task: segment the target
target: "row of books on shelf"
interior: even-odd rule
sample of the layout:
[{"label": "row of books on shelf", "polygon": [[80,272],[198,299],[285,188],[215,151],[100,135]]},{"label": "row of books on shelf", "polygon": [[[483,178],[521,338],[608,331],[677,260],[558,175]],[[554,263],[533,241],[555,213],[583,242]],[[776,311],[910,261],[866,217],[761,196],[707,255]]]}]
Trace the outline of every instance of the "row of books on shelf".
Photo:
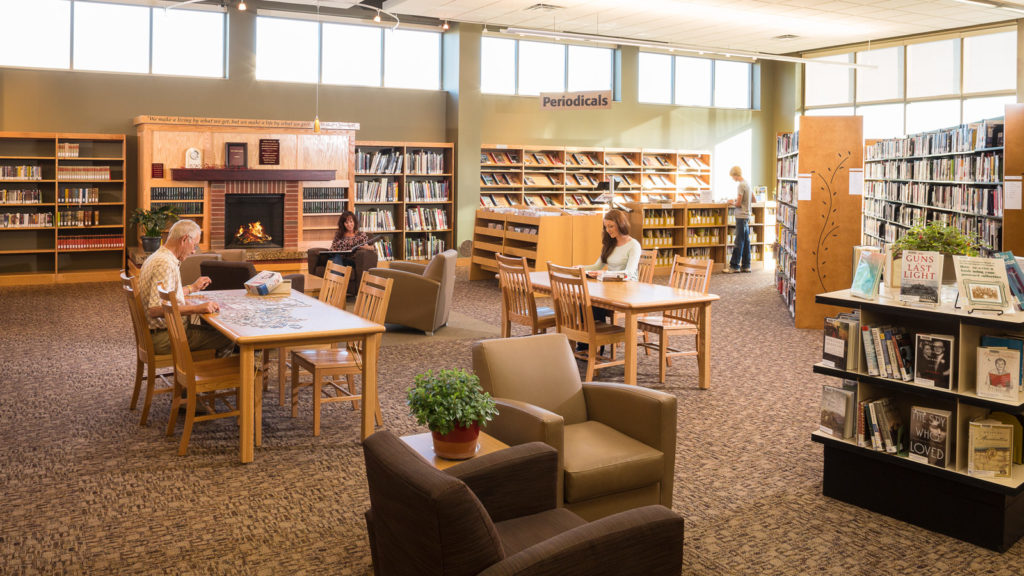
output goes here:
[{"label": "row of books on shelf", "polygon": [[74,204],[91,203],[99,202],[99,187],[81,187],[79,188],[64,188],[57,191],[56,196],[57,203],[70,203]]},{"label": "row of books on shelf", "polygon": [[341,187],[304,187],[302,194],[304,200],[346,200],[348,196],[348,192],[347,188]]},{"label": "row of books on shelf", "polygon": [[57,158],[78,158],[80,150],[80,143],[64,142],[57,142]]},{"label": "row of books on shelf", "polygon": [[[958,229],[962,232],[977,237],[980,245],[987,251],[993,251],[1002,244],[1002,221],[994,218],[964,214],[944,212],[937,210],[925,210],[922,220],[933,221],[938,221]],[[903,237],[911,225],[917,223],[890,222],[876,219],[879,215],[873,211],[868,211],[863,222],[863,231],[866,235],[880,239],[886,243],[892,243]]]},{"label": "row of books on shelf", "polygon": [[643,224],[645,227],[650,226],[674,226],[676,211],[669,209],[652,210],[646,209],[643,212]]},{"label": "row of books on shelf", "polygon": [[520,184],[517,175],[499,172],[493,173],[481,173],[481,183],[486,186],[519,186]]},{"label": "row of books on shelf", "polygon": [[303,202],[303,214],[332,214],[344,212],[347,208],[347,202],[344,200],[318,200],[316,201],[307,201]]},{"label": "row of books on shelf", "polygon": [[54,216],[52,212],[0,212],[0,227],[9,228],[34,227],[52,227],[54,224]]},{"label": "row of books on shelf", "polygon": [[721,243],[721,239],[718,229],[686,229],[686,241],[687,245],[716,245]]},{"label": "row of books on shelf", "polygon": [[912,160],[893,160],[865,163],[865,178],[970,182],[998,182],[1002,180],[1002,169],[1003,157],[1001,153],[983,153],[978,155],[931,158]]},{"label": "row of books on shelf", "polygon": [[360,223],[360,229],[371,231],[391,231],[396,230],[393,213],[389,210],[378,210],[372,209],[370,210],[363,210],[357,211]]},{"label": "row of books on shelf", "polygon": [[791,154],[798,151],[799,133],[796,132],[777,135],[777,155],[780,156]]},{"label": "row of books on shelf", "polygon": [[483,152],[482,150],[480,157],[480,164],[520,165],[518,153],[507,151],[497,151]]},{"label": "row of books on shelf", "polygon": [[687,211],[687,225],[718,225],[720,226],[724,224],[724,215],[722,211],[718,209],[707,208],[709,209],[695,209]]},{"label": "row of books on shelf", "polygon": [[674,235],[671,230],[644,230],[641,244],[644,249],[659,247],[669,247],[677,244],[674,240]]},{"label": "row of books on shelf", "polygon": [[188,186],[190,187],[150,187],[150,201],[171,200],[203,200],[205,191],[204,187]]},{"label": "row of books on shelf", "polygon": [[43,180],[43,175],[42,167],[37,165],[0,165],[0,178],[5,179],[30,180]]},{"label": "row of books on shelf", "polygon": [[441,208],[428,208],[418,207],[406,209],[406,226],[407,230],[421,231],[424,230],[444,230],[449,228],[449,224],[447,214],[445,210]]},{"label": "row of books on shelf", "polygon": [[1002,185],[978,187],[965,184],[952,185],[914,182],[871,181],[864,184],[865,201],[875,199],[906,203],[993,217],[1001,217],[1003,213],[1003,190]]},{"label": "row of books on shelf", "polygon": [[442,174],[446,172],[445,167],[445,154],[442,152],[420,150],[413,152],[408,152],[407,157],[408,173],[421,175]]},{"label": "row of books on shelf", "polygon": [[60,235],[57,240],[57,245],[58,249],[94,249],[98,248],[115,249],[124,248],[124,237],[120,235],[76,235],[66,236]]},{"label": "row of books on shelf", "polygon": [[111,171],[109,166],[69,166],[61,165],[57,167],[57,178],[61,180],[70,180],[74,179],[91,180],[111,180]]},{"label": "row of books on shelf", "polygon": [[394,261],[393,243],[389,240],[382,239],[375,242],[373,245],[377,255],[377,259],[381,261]]},{"label": "row of books on shelf", "polygon": [[[752,244],[761,244],[761,238],[759,234],[755,231],[751,231],[749,235],[749,242]],[[734,231],[730,231],[726,237],[726,244],[729,246],[734,246],[736,237]]]},{"label": "row of books on shelf", "polygon": [[450,198],[450,184],[448,181],[436,180],[430,180],[426,181],[412,181],[407,183],[405,193],[405,202],[427,201],[436,202],[448,201]]},{"label": "row of books on shelf", "polygon": [[541,152],[526,152],[523,157],[525,165],[536,165],[561,166],[563,163],[557,155],[553,153]]},{"label": "row of books on shelf", "polygon": [[405,257],[409,260],[428,260],[445,251],[446,247],[444,239],[433,235],[425,235],[427,236],[407,237],[405,240]]},{"label": "row of books on shelf", "polygon": [[403,154],[399,151],[393,150],[380,150],[372,152],[357,150],[355,157],[355,170],[357,174],[402,174]]},{"label": "row of books on shelf", "polygon": [[896,397],[859,398],[856,381],[844,380],[841,388],[823,383],[819,429],[825,434],[855,442],[859,446],[941,468],[965,469],[969,475],[988,478],[1011,478],[1013,464],[1021,464],[1022,424],[1019,417],[1000,411],[990,411],[986,414],[972,418],[967,424],[967,464],[958,466],[952,440],[956,433],[955,417],[951,410],[914,404],[902,408]]},{"label": "row of books on shelf", "polygon": [[396,181],[385,178],[375,180],[361,180],[356,183],[356,201],[361,202],[393,202],[397,201],[397,197],[398,185]]},{"label": "row of books on shelf", "polygon": [[57,212],[57,226],[95,226],[100,224],[100,209],[82,209],[80,210],[62,210]]},{"label": "row of books on shelf", "polygon": [[789,156],[791,157],[780,158],[777,163],[777,172],[776,176],[780,178],[786,178],[793,179],[797,178],[799,163],[798,157],[794,156]]},{"label": "row of books on shelf", "polygon": [[183,215],[202,214],[202,209],[201,204],[188,202],[177,202],[161,201],[159,202],[152,202],[151,205],[154,208],[169,206],[175,208],[179,216]]},{"label": "row of books on shelf", "polygon": [[42,191],[37,189],[0,189],[0,204],[36,204],[42,202]]},{"label": "row of books on shelf", "polygon": [[1004,126],[1002,120],[988,120],[980,122],[966,124],[951,128],[899,138],[881,140],[865,147],[865,160],[871,160],[972,152],[970,151],[1004,146]]}]

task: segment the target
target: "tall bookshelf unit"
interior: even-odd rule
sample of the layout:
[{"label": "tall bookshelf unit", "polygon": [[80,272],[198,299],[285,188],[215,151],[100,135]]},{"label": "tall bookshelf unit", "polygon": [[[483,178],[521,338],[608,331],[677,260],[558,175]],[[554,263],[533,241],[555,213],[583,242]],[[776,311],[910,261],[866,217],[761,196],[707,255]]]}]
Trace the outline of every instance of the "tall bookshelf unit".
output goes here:
[{"label": "tall bookshelf unit", "polygon": [[0,285],[98,281],[115,279],[124,262],[125,223],[125,135],[25,132],[0,132]]},{"label": "tall bookshelf unit", "polygon": [[780,134],[777,139],[777,200],[776,285],[798,328],[820,328],[825,317],[835,311],[814,301],[816,294],[849,287],[852,280],[852,247],[861,243],[861,189],[850,189],[850,171],[863,168],[862,118],[858,116],[801,116],[799,134]]},{"label": "tall bookshelf unit", "polygon": [[813,372],[857,381],[857,401],[890,397],[898,409],[902,423],[910,423],[910,406],[923,406],[951,411],[952,415],[949,433],[951,440],[947,466],[943,468],[910,460],[905,457],[858,446],[854,439],[840,439],[818,432],[812,433],[812,440],[824,446],[823,494],[877,512],[998,551],[1006,551],[1024,532],[1024,465],[1013,464],[1010,478],[987,478],[968,475],[968,422],[993,410],[1019,415],[1024,413],[1024,402],[1003,401],[980,397],[976,393],[976,351],[983,335],[1024,335],[1024,312],[998,316],[968,313],[954,308],[952,302],[943,302],[936,308],[926,309],[904,306],[884,289],[875,302],[852,298],[848,289],[816,296],[819,303],[860,310],[861,325],[900,325],[915,333],[941,333],[955,336],[954,359],[955,380],[948,389],[868,375],[865,361],[847,371],[816,364]]},{"label": "tall bookshelf unit", "polygon": [[631,229],[644,250],[657,249],[656,267],[670,267],[675,256],[712,259],[719,267],[726,262],[726,248],[728,207],[724,204],[678,202],[661,204],[632,202],[626,205],[632,210],[629,214]]},{"label": "tall bookshelf unit", "polygon": [[365,232],[385,235],[384,241],[378,243],[378,257],[389,260],[426,260],[454,246],[454,145],[450,143],[432,143],[357,141],[354,208]]},{"label": "tall bookshelf unit", "polygon": [[[760,202],[752,202],[751,207],[751,216],[748,222],[751,248],[751,268],[767,268],[774,265],[772,245],[774,246],[776,239],[776,201],[767,201]],[[726,236],[725,262],[729,263],[735,242],[735,208],[729,208]]]},{"label": "tall bookshelf unit", "polygon": [[710,192],[711,160],[709,153],[677,150],[628,148],[591,148],[544,146],[516,146],[501,144],[486,144],[480,150],[480,197],[482,206],[589,207],[596,205],[596,199],[602,192],[594,190],[601,181],[613,182],[619,202],[645,202],[670,203],[685,200],[697,200]]}]

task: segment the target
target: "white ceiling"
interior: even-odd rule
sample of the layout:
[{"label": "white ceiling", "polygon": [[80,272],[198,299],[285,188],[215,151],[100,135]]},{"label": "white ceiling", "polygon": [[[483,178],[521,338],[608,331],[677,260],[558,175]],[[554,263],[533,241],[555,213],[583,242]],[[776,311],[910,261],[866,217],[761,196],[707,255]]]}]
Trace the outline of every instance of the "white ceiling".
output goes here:
[{"label": "white ceiling", "polygon": [[[383,9],[394,13],[484,24],[493,27],[509,26],[602,35],[639,40],[784,54],[840,45],[1023,18],[1024,14],[1000,8],[967,4],[951,0],[543,0],[384,0]],[[1024,8],[1024,0],[993,0],[1003,5]],[[555,10],[528,10],[539,2],[560,7]],[[776,39],[781,35],[797,35],[796,39]],[[312,0],[282,0],[307,3]]]}]

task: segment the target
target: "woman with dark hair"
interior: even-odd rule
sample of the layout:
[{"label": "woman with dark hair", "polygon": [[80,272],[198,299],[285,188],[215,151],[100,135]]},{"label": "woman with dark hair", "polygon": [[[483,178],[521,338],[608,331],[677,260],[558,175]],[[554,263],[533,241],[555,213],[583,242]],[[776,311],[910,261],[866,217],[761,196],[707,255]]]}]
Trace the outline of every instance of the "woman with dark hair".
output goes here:
[{"label": "woman with dark hair", "polygon": [[372,244],[363,244],[369,239],[368,235],[360,230],[357,215],[351,211],[346,210],[339,217],[337,230],[330,249],[334,251],[351,251],[347,254],[339,254],[334,257],[334,263],[353,267],[353,276],[349,283],[348,294],[352,295],[356,294],[363,272],[376,266],[377,262],[376,252]]},{"label": "woman with dark hair", "polygon": [[[586,270],[588,276],[594,277],[601,269],[611,272],[625,272],[626,279],[632,281],[638,281],[639,264],[642,248],[639,242],[630,236],[630,226],[625,213],[617,209],[612,209],[605,213],[603,220],[602,249],[599,259],[594,264],[581,267]],[[596,322],[608,322],[613,316],[612,310],[597,307],[593,307],[593,314]],[[587,347],[586,343],[578,343],[576,349],[584,351]]]}]

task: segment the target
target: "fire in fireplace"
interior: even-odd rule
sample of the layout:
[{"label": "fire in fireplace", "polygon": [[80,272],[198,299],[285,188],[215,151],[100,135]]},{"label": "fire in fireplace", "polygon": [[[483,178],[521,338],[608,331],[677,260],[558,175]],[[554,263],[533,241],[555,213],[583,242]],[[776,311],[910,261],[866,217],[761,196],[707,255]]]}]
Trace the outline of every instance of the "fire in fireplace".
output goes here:
[{"label": "fire in fireplace", "polygon": [[234,237],[234,242],[248,245],[271,242],[273,238],[264,232],[262,222],[256,221],[239,227]]},{"label": "fire in fireplace", "polygon": [[284,195],[274,194],[230,194],[225,196],[225,208],[224,235],[226,248],[256,248],[283,247],[284,223]]}]

